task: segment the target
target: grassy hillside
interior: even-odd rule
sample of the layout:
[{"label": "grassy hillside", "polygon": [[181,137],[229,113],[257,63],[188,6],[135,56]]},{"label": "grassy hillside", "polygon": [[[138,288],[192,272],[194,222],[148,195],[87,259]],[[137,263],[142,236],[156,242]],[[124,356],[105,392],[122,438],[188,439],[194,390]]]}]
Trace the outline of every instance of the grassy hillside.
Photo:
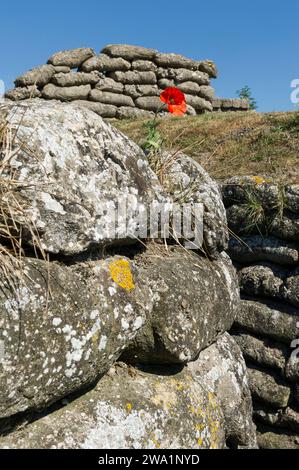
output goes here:
[{"label": "grassy hillside", "polygon": [[[211,175],[220,180],[235,175],[253,175],[270,176],[282,183],[299,183],[299,112],[273,113],[241,112],[229,112],[225,113],[216,113],[180,118],[170,117],[160,121],[159,130],[164,138],[164,146],[174,151],[180,149],[191,156],[201,164]],[[148,120],[126,120],[122,121],[113,121],[113,124],[139,144],[143,141],[147,132],[146,124]]]}]

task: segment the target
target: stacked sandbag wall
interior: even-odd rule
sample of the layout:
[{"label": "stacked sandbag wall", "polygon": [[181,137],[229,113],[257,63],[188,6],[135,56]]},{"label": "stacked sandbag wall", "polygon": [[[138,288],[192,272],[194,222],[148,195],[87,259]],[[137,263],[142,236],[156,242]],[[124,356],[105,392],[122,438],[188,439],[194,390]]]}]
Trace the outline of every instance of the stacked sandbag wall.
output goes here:
[{"label": "stacked sandbag wall", "polygon": [[234,337],[241,348],[247,364],[254,407],[254,417],[258,431],[258,441],[261,448],[299,448],[299,264],[299,185],[281,186],[259,176],[253,177],[233,177],[222,185],[223,194],[231,236],[228,252],[238,270],[242,302],[233,330]]},{"label": "stacked sandbag wall", "polygon": [[[6,98],[14,101],[32,98],[54,99],[62,101],[74,102],[80,106],[87,107],[103,117],[110,118],[123,118],[150,117],[161,109],[160,93],[168,86],[175,86],[185,93],[188,106],[187,113],[193,115],[217,109],[217,103],[211,83],[211,78],[216,78],[217,72],[214,62],[208,61],[196,61],[177,54],[170,54],[160,53],[156,50],[137,46],[121,45],[108,45],[98,55],[91,48],[81,48],[59,52],[52,55],[46,64],[35,68],[26,73],[15,80],[15,88],[6,92]],[[239,105],[238,110],[243,107]]]}]

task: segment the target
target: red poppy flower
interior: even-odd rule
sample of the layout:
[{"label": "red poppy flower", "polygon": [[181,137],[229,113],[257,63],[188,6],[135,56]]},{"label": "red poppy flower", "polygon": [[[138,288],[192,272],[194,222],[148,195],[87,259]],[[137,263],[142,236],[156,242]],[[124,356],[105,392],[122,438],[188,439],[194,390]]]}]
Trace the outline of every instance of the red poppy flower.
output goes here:
[{"label": "red poppy flower", "polygon": [[165,103],[166,103],[169,111],[170,112],[175,115],[182,115],[186,112],[187,108],[186,101],[184,93],[179,90],[178,88],[172,87],[168,87],[161,93],[160,98],[160,100]]}]

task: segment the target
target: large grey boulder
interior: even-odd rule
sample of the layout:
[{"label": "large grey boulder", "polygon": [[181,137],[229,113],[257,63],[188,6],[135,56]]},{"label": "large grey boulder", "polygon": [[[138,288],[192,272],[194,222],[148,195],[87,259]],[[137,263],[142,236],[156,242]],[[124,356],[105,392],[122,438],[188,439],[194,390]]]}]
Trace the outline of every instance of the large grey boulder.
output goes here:
[{"label": "large grey boulder", "polygon": [[199,352],[216,340],[218,336],[230,328],[238,311],[239,293],[234,269],[228,257],[224,254],[216,261],[212,262],[203,257],[179,247],[166,249],[161,245],[153,245],[143,254],[136,261],[140,267],[140,275],[145,285],[150,287],[154,301],[152,316],[142,330],[126,350],[123,356],[124,360],[134,363],[153,363],[158,364],[185,363],[195,359]]},{"label": "large grey boulder", "polygon": [[173,200],[179,204],[190,204],[201,203],[203,206],[203,249],[210,257],[217,257],[219,252],[227,248],[228,240],[228,232],[226,214],[218,186],[211,178],[208,174],[195,160],[180,152],[163,152],[160,158],[158,169],[163,186],[168,194],[172,196]]},{"label": "large grey boulder", "polygon": [[0,439],[0,448],[83,449],[225,449],[224,423],[221,408],[215,396],[196,381],[188,371],[179,372],[165,369],[142,371],[128,367],[122,363],[118,363],[98,382],[95,388],[62,408],[30,424],[23,428]]},{"label": "large grey boulder", "polygon": [[226,439],[231,446],[254,448],[257,447],[255,427],[252,420],[252,404],[245,363],[240,349],[235,341],[228,333],[224,333],[216,342],[201,352],[197,360],[188,364],[188,368],[201,385],[215,394],[221,406],[225,419]]},{"label": "large grey boulder", "polygon": [[90,48],[75,48],[77,49],[67,50],[61,51],[54,54],[48,59],[48,63],[57,66],[67,66],[71,68],[75,68],[79,67],[82,63],[94,55],[96,53]]},{"label": "large grey boulder", "polygon": [[17,78],[14,82],[16,87],[25,87],[34,85],[39,86],[43,86],[50,82],[51,79],[56,72],[55,68],[51,65],[41,65],[43,66],[36,67],[22,75]]},{"label": "large grey boulder", "polygon": [[9,279],[4,275],[5,269],[1,269],[0,286],[0,338],[4,348],[4,356],[0,364],[0,418],[7,417],[27,410],[40,409],[92,383],[116,361],[128,343],[132,340],[151,312],[151,299],[147,287],[140,280],[134,264],[125,258],[115,256],[102,260],[77,263],[67,266],[58,263],[28,258],[24,259],[18,277],[17,263],[11,264],[11,268],[16,274],[15,280]]},{"label": "large grey boulder", "polygon": [[[0,105],[0,115],[7,113],[7,120],[15,137],[13,150],[18,149],[1,176],[9,178],[9,171],[14,170],[14,179],[26,182],[20,193],[25,213],[19,214],[17,219],[23,230],[24,243],[32,243],[31,225],[37,228],[42,247],[48,252],[70,254],[78,253],[96,245],[104,245],[108,243],[132,243],[132,232],[139,227],[139,210],[148,205],[166,201],[156,175],[151,170],[143,152],[140,148],[117,130],[105,122],[90,110],[67,104],[33,99],[30,103],[21,102],[17,107],[8,102]],[[117,218],[118,224],[114,224],[113,215]],[[126,212],[121,210],[124,204],[127,208]]]}]

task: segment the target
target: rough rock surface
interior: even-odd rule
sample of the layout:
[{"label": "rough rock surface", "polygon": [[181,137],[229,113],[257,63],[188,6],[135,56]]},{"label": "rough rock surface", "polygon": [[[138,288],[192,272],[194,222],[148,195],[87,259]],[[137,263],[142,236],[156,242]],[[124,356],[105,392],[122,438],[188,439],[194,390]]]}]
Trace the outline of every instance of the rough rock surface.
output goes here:
[{"label": "rough rock surface", "polygon": [[236,319],[236,324],[249,330],[250,331],[259,335],[264,335],[287,344],[289,346],[290,344],[297,336],[298,331],[297,324],[299,318],[299,314],[298,310],[290,306],[272,301],[251,300],[242,300],[240,303],[240,307],[238,315]]},{"label": "rough rock surface", "polygon": [[[25,231],[28,218],[33,221],[39,232],[40,240],[45,250],[54,253],[74,254],[82,251],[96,244],[117,243],[132,240],[127,233],[122,233],[125,222],[131,231],[138,228],[140,206],[165,200],[157,178],[151,170],[141,149],[126,137],[90,111],[76,106],[39,100],[32,100],[29,105],[24,102],[16,109],[7,102],[0,107],[0,113],[8,112],[8,118],[13,130],[18,129],[15,145],[26,140],[26,150],[21,149],[10,162],[10,168],[17,170],[15,178],[21,180],[25,178],[33,184],[38,184],[41,189],[29,186],[21,190],[22,202],[26,209],[26,217],[20,222],[24,229],[24,236],[27,241],[31,241],[31,235]],[[118,230],[117,234],[111,233],[113,227],[109,208],[115,208],[122,203],[127,203],[127,214],[120,213]],[[36,155],[34,160],[30,154]]]},{"label": "rough rock surface", "polygon": [[161,163],[163,166],[163,186],[169,195],[170,194],[177,203],[203,203],[203,239],[204,243],[203,248],[210,256],[216,257],[218,253],[227,248],[228,238],[228,232],[225,208],[224,208],[218,186],[210,177],[208,174],[196,161],[184,154],[178,153],[174,156],[168,152],[164,152],[161,158]]},{"label": "rough rock surface", "polygon": [[224,255],[218,261],[212,262],[193,253],[187,253],[183,248],[165,249],[162,244],[159,249],[153,246],[152,251],[145,252],[137,262],[140,267],[140,274],[144,284],[150,287],[154,299],[153,314],[141,332],[132,342],[125,352],[123,358],[127,361],[134,363],[185,363],[196,358],[199,352],[217,339],[219,335],[230,328],[237,313],[239,296],[235,272],[228,257]]},{"label": "rough rock surface", "polygon": [[95,449],[153,449],[157,448],[168,449],[191,449],[224,448],[225,444],[223,415],[214,394],[206,390],[186,371],[171,374],[169,370],[158,370],[156,375],[150,372],[142,372],[117,363],[100,381],[95,388],[66,406],[18,431],[0,439],[0,448]]},{"label": "rough rock surface", "polygon": [[140,60],[138,59],[146,60],[150,60],[154,58],[157,52],[156,50],[139,46],[126,45],[120,44],[114,44],[110,45],[107,45],[101,52],[113,57],[121,57],[129,61]]},{"label": "rough rock surface", "polygon": [[82,63],[91,57],[95,54],[92,48],[78,48],[77,49],[67,50],[58,52],[54,54],[48,59],[48,63],[57,66],[67,66],[71,68],[75,68],[79,67]]},{"label": "rough rock surface", "polygon": [[17,87],[13,89],[9,90],[5,93],[5,98],[15,101],[23,100],[24,99],[37,98],[41,96],[41,93],[36,85],[29,85],[31,86],[21,87]]},{"label": "rough rock surface", "polygon": [[42,65],[31,70],[27,72],[23,75],[17,78],[14,83],[17,87],[22,86],[26,87],[34,85],[39,86],[43,86],[47,84],[50,80],[56,71],[52,65]]},{"label": "rough rock surface", "polygon": [[260,235],[256,235],[254,236],[250,236],[242,237],[242,242],[239,241],[233,238],[230,240],[228,253],[232,259],[242,264],[251,263],[259,261],[267,261],[281,265],[289,266],[297,264],[299,259],[299,253],[296,245],[282,240],[279,240],[273,237],[269,237],[265,238]]},{"label": "rough rock surface", "polygon": [[289,401],[290,395],[290,387],[288,387],[286,383],[282,383],[278,377],[257,369],[248,369],[249,382],[251,391],[253,396],[254,397],[261,401],[271,405],[275,408],[282,408],[287,406]]},{"label": "rough rock surface", "polygon": [[112,58],[104,54],[100,54],[90,58],[83,63],[80,70],[87,72],[96,71],[104,72],[103,71],[107,72],[120,71],[127,71],[131,68],[131,64],[127,61],[122,58]]},{"label": "rough rock surface", "polygon": [[42,97],[52,100],[68,101],[81,100],[86,100],[88,97],[91,90],[90,84],[84,85],[73,86],[61,87],[55,85],[49,82],[42,90]]},{"label": "rough rock surface", "polygon": [[226,438],[231,446],[240,447],[238,446],[253,448],[257,447],[255,427],[252,420],[252,404],[245,363],[240,349],[235,341],[228,333],[224,333],[216,342],[201,352],[197,361],[188,363],[188,368],[200,384],[215,394],[220,404],[224,414],[226,430]]},{"label": "rough rock surface", "polygon": [[23,265],[24,280],[6,280],[4,267],[1,271],[0,310],[0,338],[4,343],[4,360],[0,365],[0,417],[9,416],[30,409],[40,409],[91,383],[107,370],[118,358],[128,343],[142,326],[151,312],[151,298],[146,286],[140,283],[134,264],[124,258],[114,257],[108,259],[85,263],[77,263],[68,267],[54,262],[48,265],[46,261],[27,258]]}]

